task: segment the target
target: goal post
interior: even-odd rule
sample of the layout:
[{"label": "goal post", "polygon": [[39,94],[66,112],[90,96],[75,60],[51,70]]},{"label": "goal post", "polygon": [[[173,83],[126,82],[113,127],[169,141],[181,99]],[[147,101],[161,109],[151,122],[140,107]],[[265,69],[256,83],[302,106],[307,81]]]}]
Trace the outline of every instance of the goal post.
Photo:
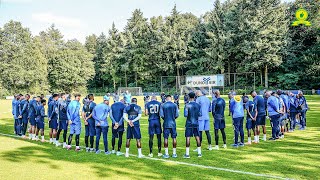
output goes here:
[{"label": "goal post", "polygon": [[117,93],[118,91],[118,95],[121,95],[127,91],[130,93],[132,94],[130,95],[137,96],[141,96],[143,95],[142,88],[143,87],[119,87]]}]

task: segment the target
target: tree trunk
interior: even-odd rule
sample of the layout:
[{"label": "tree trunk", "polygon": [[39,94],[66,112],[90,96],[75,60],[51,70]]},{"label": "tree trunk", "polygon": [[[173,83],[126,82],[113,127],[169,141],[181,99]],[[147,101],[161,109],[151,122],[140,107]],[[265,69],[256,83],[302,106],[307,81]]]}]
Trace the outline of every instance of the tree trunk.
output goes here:
[{"label": "tree trunk", "polygon": [[125,70],[125,84],[127,88],[127,75]]},{"label": "tree trunk", "polygon": [[137,80],[137,73],[135,73],[135,75],[136,87],[138,87]]},{"label": "tree trunk", "polygon": [[266,64],[265,67],[265,88],[268,88],[268,68]]},{"label": "tree trunk", "polygon": [[179,87],[177,86],[180,86],[180,81],[179,83],[180,79],[179,66],[177,66],[177,71],[176,84],[176,91],[177,91]]},{"label": "tree trunk", "polygon": [[114,92],[116,91],[116,82],[114,77],[113,80]]},{"label": "tree trunk", "polygon": [[260,83],[262,87],[263,85],[263,69],[260,69]]},{"label": "tree trunk", "polygon": [[228,61],[228,84],[230,87],[231,81],[231,74],[230,76],[231,70],[231,66],[230,68],[231,64],[230,66],[230,61]]}]

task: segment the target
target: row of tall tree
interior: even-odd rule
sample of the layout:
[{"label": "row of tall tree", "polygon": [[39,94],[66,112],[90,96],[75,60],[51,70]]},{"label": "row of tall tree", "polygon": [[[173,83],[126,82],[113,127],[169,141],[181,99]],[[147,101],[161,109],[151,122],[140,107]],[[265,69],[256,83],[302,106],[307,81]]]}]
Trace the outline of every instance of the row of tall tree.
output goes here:
[{"label": "row of tall tree", "polygon": [[[134,10],[123,31],[119,31],[114,23],[107,34],[102,33],[98,35],[93,34],[87,37],[84,45],[76,40],[64,41],[61,33],[53,26],[36,36],[32,36],[28,28],[24,28],[19,22],[10,21],[0,29],[0,88],[6,92],[26,91],[30,92],[51,91],[81,91],[87,88],[102,88],[112,91],[121,86],[141,86],[146,90],[155,91],[159,89],[161,76],[204,75],[208,74],[227,73],[255,72],[260,75],[255,86],[291,89],[305,89],[320,88],[320,51],[319,0],[300,0],[290,3],[283,3],[279,0],[227,0],[222,3],[217,0],[213,4],[213,9],[200,17],[197,17],[191,13],[180,13],[175,5],[169,16],[145,18],[139,9]],[[309,27],[303,26],[292,27],[291,23],[295,20],[295,11],[301,7],[309,12],[308,20],[313,24]],[[237,83],[242,83],[240,78]]]}]

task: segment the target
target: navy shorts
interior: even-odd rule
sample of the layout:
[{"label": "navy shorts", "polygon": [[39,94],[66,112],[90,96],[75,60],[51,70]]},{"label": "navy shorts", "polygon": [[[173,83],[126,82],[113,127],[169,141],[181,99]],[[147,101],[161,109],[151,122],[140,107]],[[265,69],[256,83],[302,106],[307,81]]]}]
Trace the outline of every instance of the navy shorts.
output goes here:
[{"label": "navy shorts", "polygon": [[127,139],[133,139],[133,138],[137,139],[141,139],[141,135],[140,128],[139,126],[132,126],[134,127],[128,126],[127,129]]},{"label": "navy shorts", "polygon": [[36,117],[34,116],[30,116],[29,121],[31,126],[35,126],[36,124]]},{"label": "navy shorts", "polygon": [[160,131],[162,131],[161,124],[159,120],[152,120],[150,121],[149,122],[149,127],[148,129],[149,135],[159,134],[163,133]]},{"label": "navy shorts", "polygon": [[39,121],[36,122],[36,125],[37,129],[44,129],[44,121],[39,120]]},{"label": "navy shorts", "polygon": [[248,130],[253,129],[256,127],[256,121],[254,121],[250,118],[248,118],[246,122],[246,127]]},{"label": "navy shorts", "polygon": [[88,124],[89,125],[85,125],[85,136],[94,136],[96,135],[95,120],[93,119],[89,119],[87,120]]},{"label": "navy shorts", "polygon": [[177,133],[176,128],[164,128],[163,131],[163,137],[166,139],[168,139],[170,134],[171,134],[171,138],[176,138],[177,137]]},{"label": "navy shorts", "polygon": [[124,132],[124,125],[119,126],[117,129],[114,129],[114,124],[112,124],[112,137],[115,138],[119,138],[119,132]]},{"label": "navy shorts", "polygon": [[200,136],[199,130],[198,127],[186,127],[185,132],[185,137],[193,137]]},{"label": "navy shorts", "polygon": [[259,126],[266,125],[266,116],[264,115],[262,116],[257,116],[256,121],[256,125]]},{"label": "navy shorts", "polygon": [[225,123],[225,119],[223,118],[214,118],[214,129],[224,129],[226,127]]},{"label": "navy shorts", "polygon": [[59,123],[59,130],[68,130],[68,121],[66,120],[60,120]]},{"label": "navy shorts", "polygon": [[51,119],[49,122],[49,128],[54,129],[58,129],[58,121],[54,119]]}]

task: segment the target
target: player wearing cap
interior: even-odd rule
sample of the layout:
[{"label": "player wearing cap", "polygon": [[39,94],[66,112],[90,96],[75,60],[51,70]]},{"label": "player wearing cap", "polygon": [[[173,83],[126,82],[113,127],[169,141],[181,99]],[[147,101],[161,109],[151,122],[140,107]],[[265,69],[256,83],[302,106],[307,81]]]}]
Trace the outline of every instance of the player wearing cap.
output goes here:
[{"label": "player wearing cap", "polygon": [[103,98],[104,102],[94,107],[93,111],[92,112],[92,117],[95,121],[96,139],[96,154],[98,154],[100,153],[99,146],[101,134],[102,132],[105,151],[104,151],[106,155],[107,155],[111,154],[108,149],[108,130],[109,126],[107,118],[110,111],[109,102],[109,98],[108,96],[104,96]]},{"label": "player wearing cap", "polygon": [[190,139],[191,137],[195,137],[197,145],[197,147],[198,157],[202,157],[201,149],[201,145],[199,129],[199,117],[201,117],[201,106],[197,103],[194,100],[196,95],[192,92],[190,92],[188,96],[189,96],[189,103],[185,105],[184,112],[184,117],[186,117],[185,131],[186,143],[186,153],[184,156],[184,158],[190,158],[189,151],[190,143]]},{"label": "player wearing cap", "polygon": [[141,136],[140,125],[139,121],[142,115],[142,111],[140,106],[137,105],[137,99],[132,97],[131,104],[127,106],[124,110],[123,118],[127,121],[128,125],[127,126],[127,135],[126,150],[125,157],[129,157],[129,151],[130,143],[131,139],[135,138],[137,143],[138,153],[138,158],[141,158],[145,156],[143,154],[142,156],[141,145]]},{"label": "player wearing cap", "polygon": [[166,98],[166,102],[161,105],[160,110],[160,117],[164,120],[163,125],[163,129],[164,143],[165,153],[163,156],[163,158],[168,158],[170,157],[168,151],[168,139],[170,134],[173,141],[173,153],[172,157],[175,158],[177,157],[176,150],[177,143],[176,136],[177,138],[176,123],[176,119],[178,118],[179,114],[179,110],[176,104],[173,103],[171,95],[167,95]]},{"label": "player wearing cap", "polygon": [[76,94],[75,96],[75,100],[72,101],[68,106],[67,112],[67,116],[69,120],[70,130],[70,134],[68,140],[68,144],[67,149],[70,150],[71,148],[72,138],[74,134],[76,135],[75,139],[76,143],[76,151],[80,151],[79,141],[80,141],[81,126],[80,113],[80,100],[81,96],[80,94]]},{"label": "player wearing cap", "polygon": [[[230,110],[232,114],[233,123],[234,129],[234,144],[232,145],[233,147],[244,146],[244,134],[243,127],[244,113],[243,102],[241,96],[237,95],[236,95],[231,102],[230,106]],[[238,139],[240,133],[241,140],[240,138],[241,142],[239,143],[238,144]]]}]

